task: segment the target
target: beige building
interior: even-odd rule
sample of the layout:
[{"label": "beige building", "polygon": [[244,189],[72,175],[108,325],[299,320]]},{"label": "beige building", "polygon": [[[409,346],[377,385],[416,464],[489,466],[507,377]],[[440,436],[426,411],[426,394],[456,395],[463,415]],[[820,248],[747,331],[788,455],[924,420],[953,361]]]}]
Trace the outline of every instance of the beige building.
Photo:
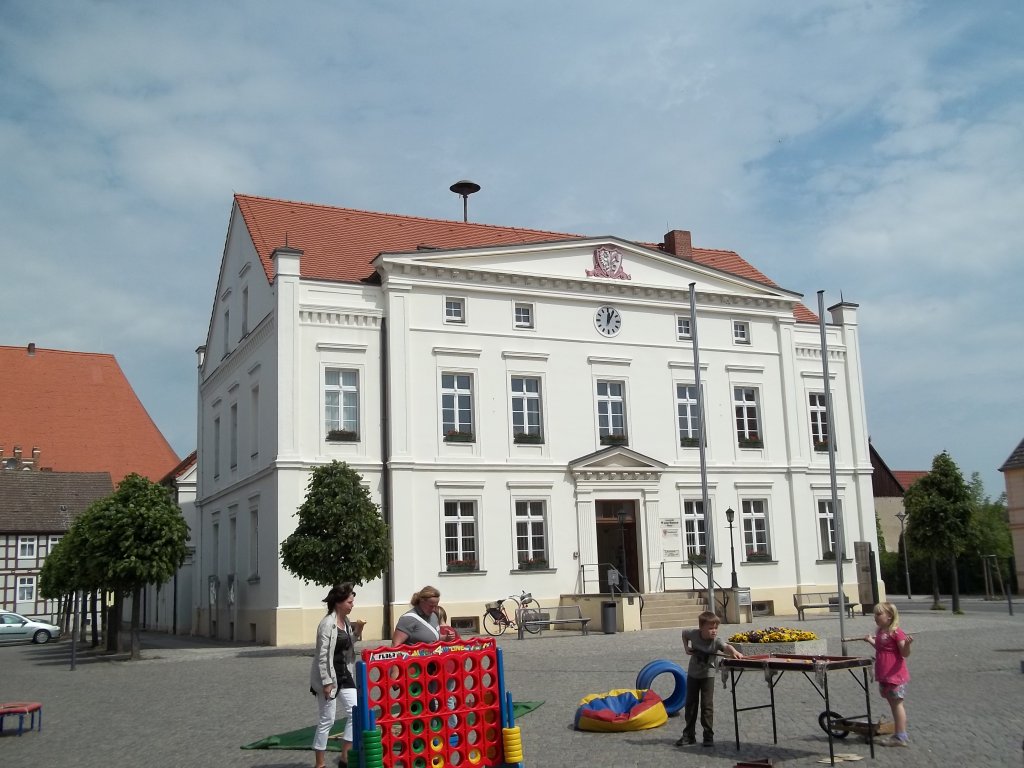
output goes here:
[{"label": "beige building", "polygon": [[1006,486],[1008,519],[1016,565],[1016,576],[1018,585],[1024,583],[1024,440],[1022,440],[1000,468],[1003,473]]}]

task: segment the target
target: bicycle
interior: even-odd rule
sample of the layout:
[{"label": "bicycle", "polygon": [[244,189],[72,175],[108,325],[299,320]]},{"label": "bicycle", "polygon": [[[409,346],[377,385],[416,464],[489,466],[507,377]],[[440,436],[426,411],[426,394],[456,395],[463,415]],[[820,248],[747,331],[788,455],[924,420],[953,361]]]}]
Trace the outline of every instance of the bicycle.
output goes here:
[{"label": "bicycle", "polygon": [[[531,596],[533,594],[522,591],[520,595],[511,595],[507,598],[497,600],[486,605],[486,610],[483,616],[483,627],[490,636],[499,636],[509,629],[519,629],[515,616],[521,616],[528,618],[540,612],[540,604]],[[524,629],[530,633],[535,634],[541,631],[541,627],[537,625],[524,624]],[[510,600],[516,604],[511,617],[506,610],[505,605]]]}]

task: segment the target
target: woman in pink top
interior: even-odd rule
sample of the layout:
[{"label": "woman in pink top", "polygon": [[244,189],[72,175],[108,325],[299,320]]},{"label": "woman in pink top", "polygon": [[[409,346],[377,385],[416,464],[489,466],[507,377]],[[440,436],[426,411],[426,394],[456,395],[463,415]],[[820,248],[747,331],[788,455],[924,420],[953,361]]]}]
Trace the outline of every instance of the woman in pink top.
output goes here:
[{"label": "woman in pink top", "polygon": [[898,627],[899,617],[897,608],[890,602],[877,604],[874,610],[874,617],[877,628],[875,635],[865,636],[864,640],[873,646],[876,654],[875,663],[875,675],[881,695],[889,702],[895,724],[895,733],[889,740],[882,742],[884,746],[908,747],[907,718],[904,706],[907,685],[910,677],[905,659],[910,655],[913,638]]}]

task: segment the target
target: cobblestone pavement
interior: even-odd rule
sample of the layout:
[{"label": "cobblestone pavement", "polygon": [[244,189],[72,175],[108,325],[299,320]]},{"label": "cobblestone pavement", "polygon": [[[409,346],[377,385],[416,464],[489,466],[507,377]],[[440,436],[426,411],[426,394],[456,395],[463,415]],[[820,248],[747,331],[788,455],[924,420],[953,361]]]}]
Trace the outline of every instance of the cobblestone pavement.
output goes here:
[{"label": "cobblestone pavement", "polygon": [[[43,731],[9,736],[17,721],[8,717],[0,744],[0,766],[62,765],[77,768],[192,766],[310,768],[314,756],[308,751],[240,750],[240,746],[268,735],[312,725],[316,709],[307,685],[311,648],[261,648],[146,635],[142,661],[129,663],[80,652],[76,671],[69,670],[70,642],[0,647],[0,701],[32,700],[44,703]],[[816,723],[824,702],[803,675],[788,672],[777,685],[778,743],[773,745],[769,710],[740,713],[741,749],[735,749],[730,691],[719,686],[716,695],[716,748],[675,748],[682,721],[673,717],[666,726],[645,732],[602,734],[575,732],[570,727],[578,700],[587,694],[633,686],[640,667],[655,659],[673,659],[685,667],[678,629],[616,634],[552,632],[518,641],[512,633],[498,641],[504,652],[507,686],[517,701],[540,700],[545,705],[520,720],[527,768],[564,768],[568,766],[733,766],[739,759],[772,758],[776,765],[813,766],[828,755],[827,739]],[[1014,616],[972,599],[964,599],[965,616],[930,611],[927,597],[899,601],[905,629],[915,635],[907,706],[912,746],[908,749],[877,748],[873,765],[939,768],[953,765],[1022,766],[1024,689],[1024,604]],[[805,627],[829,639],[829,653],[841,653],[839,618],[835,614],[810,617],[805,622],[773,617],[723,628],[723,634],[773,624]],[[863,713],[864,695],[852,676],[842,671],[829,676],[832,709],[842,714]],[[760,673],[748,673],[736,688],[740,707],[767,702],[768,690]],[[871,616],[844,620],[845,636],[862,636],[873,630]],[[836,745],[837,752],[857,753],[870,762],[867,744],[852,735]],[[888,707],[871,686],[871,711],[888,713]],[[654,684],[667,697],[673,680],[665,674]],[[849,642],[850,655],[868,655],[868,645]]]}]

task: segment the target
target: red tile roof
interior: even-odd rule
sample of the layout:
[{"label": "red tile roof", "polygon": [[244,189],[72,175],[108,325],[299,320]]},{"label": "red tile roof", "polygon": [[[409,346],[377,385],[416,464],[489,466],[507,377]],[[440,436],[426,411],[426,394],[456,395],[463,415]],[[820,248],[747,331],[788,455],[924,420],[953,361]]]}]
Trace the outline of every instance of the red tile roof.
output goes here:
[{"label": "red tile roof", "polygon": [[893,475],[905,491],[914,483],[929,473],[926,471],[905,471],[893,470]]},{"label": "red tile roof", "polygon": [[[274,270],[271,255],[275,249],[285,245],[302,250],[301,273],[303,278],[353,282],[368,281],[374,276],[373,260],[380,252],[408,252],[422,246],[441,248],[479,247],[556,241],[587,237],[581,235],[371,212],[314,204],[236,194],[235,198],[269,280],[273,280]],[[693,260],[699,264],[773,287],[779,286],[733,251],[692,248]],[[793,308],[796,321],[818,323],[817,315],[800,303]],[[638,243],[658,250],[660,245]]]},{"label": "red tile roof", "polygon": [[6,458],[12,456],[14,447],[20,446],[24,455],[30,456],[33,448],[40,448],[39,466],[61,472],[108,472],[115,486],[129,473],[135,472],[157,482],[179,463],[179,459],[148,414],[112,355],[44,349],[0,346],[0,442]]}]

